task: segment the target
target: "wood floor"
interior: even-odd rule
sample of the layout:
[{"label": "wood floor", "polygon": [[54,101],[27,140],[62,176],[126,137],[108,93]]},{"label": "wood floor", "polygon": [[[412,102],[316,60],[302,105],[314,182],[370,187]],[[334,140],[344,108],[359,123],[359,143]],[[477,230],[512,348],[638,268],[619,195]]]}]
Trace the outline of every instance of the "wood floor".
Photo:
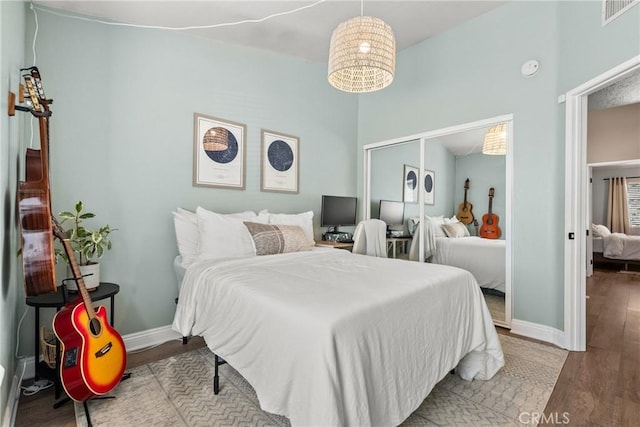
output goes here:
[{"label": "wood floor", "polygon": [[[588,347],[587,352],[570,352],[541,420],[541,425],[562,425],[566,419],[572,426],[637,426],[640,419],[640,274],[628,274],[604,270],[596,270],[594,277],[587,280],[587,339]],[[54,395],[52,388],[29,397],[21,396],[15,425],[19,427],[40,425],[72,427],[76,424],[73,406],[70,402],[58,409],[53,409]],[[184,347],[180,341],[172,341],[146,351],[128,355],[127,366],[130,368],[204,346],[201,338],[194,338]],[[509,331],[499,328],[497,332],[509,335]]]}]

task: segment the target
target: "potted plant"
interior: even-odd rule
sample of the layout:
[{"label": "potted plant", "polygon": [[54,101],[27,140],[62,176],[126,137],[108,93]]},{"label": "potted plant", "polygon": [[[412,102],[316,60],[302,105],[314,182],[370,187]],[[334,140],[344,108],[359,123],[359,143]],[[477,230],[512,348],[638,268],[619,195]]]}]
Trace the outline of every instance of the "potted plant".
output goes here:
[{"label": "potted plant", "polygon": [[[74,212],[68,211],[61,212],[57,215],[61,218],[61,226],[66,222],[71,222],[72,226],[65,231],[69,240],[81,273],[84,279],[85,285],[88,290],[96,288],[100,284],[99,271],[99,263],[96,261],[103,256],[106,250],[111,250],[112,244],[109,238],[110,233],[117,229],[111,228],[108,224],[97,229],[89,229],[83,225],[85,220],[96,217],[94,213],[84,211],[82,200],[75,203]],[[63,249],[56,249],[56,257],[61,257],[68,262],[67,256]],[[76,282],[72,280],[67,283],[68,290],[77,290]]]}]

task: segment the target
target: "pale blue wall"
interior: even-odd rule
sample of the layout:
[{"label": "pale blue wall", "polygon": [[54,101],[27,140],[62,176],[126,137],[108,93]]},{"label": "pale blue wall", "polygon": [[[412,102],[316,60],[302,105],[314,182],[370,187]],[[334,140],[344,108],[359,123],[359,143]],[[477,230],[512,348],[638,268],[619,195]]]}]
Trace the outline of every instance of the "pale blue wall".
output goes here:
[{"label": "pale blue wall", "polygon": [[[284,55],[222,43],[172,32],[113,27],[54,16],[39,12],[38,59],[48,97],[53,97],[51,128],[51,169],[54,212],[70,209],[76,199],[83,199],[88,210],[97,213],[95,224],[107,223],[120,229],[113,235],[113,250],[104,257],[102,279],[121,284],[121,293],[117,296],[115,326],[122,335],[171,324],[174,315],[177,290],[172,264],[177,251],[171,211],[177,207],[194,208],[198,205],[220,212],[269,209],[273,212],[296,212],[314,210],[317,237],[322,194],[356,195],[356,135],[357,97],[333,89],[326,81],[326,67]],[[246,191],[192,187],[193,119],[194,111],[247,124]],[[262,127],[300,137],[300,194],[260,193],[260,131]],[[32,20],[28,19],[28,38],[32,30]],[[27,339],[30,328],[22,335]]]},{"label": "pale blue wall", "polygon": [[[8,2],[0,1],[0,93],[2,97],[0,112],[0,185],[2,196],[0,211],[1,224],[0,229],[0,269],[2,273],[0,287],[0,363],[6,370],[0,393],[0,420],[3,419],[7,406],[7,400],[16,367],[14,353],[16,345],[18,316],[17,306],[22,304],[24,293],[19,273],[20,264],[16,254],[19,245],[15,215],[16,209],[15,205],[19,159],[21,155],[21,135],[19,130],[29,117],[23,113],[18,113],[12,117],[7,116],[7,95],[10,90],[17,94],[20,74],[19,69],[23,66],[25,42],[25,8],[21,2]],[[19,310],[20,316],[24,309]]]},{"label": "pale blue wall", "polygon": [[[640,53],[640,8],[631,11],[605,27],[601,27],[601,2],[518,2],[509,3],[398,54],[396,79],[385,91],[360,96],[358,140],[361,145],[510,113],[514,114],[513,274],[513,318],[563,329],[564,285],[564,106],[556,101],[561,93],[582,83]],[[540,61],[540,70],[534,77],[522,78],[520,66],[530,58]]]}]

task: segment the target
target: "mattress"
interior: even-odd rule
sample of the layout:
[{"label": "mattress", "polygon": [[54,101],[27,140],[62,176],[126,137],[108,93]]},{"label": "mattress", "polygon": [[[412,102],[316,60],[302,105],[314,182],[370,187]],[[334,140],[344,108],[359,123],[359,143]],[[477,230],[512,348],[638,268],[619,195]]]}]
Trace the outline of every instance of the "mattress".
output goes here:
[{"label": "mattress", "polygon": [[436,384],[453,369],[464,379],[490,379],[504,364],[504,358],[493,322],[477,282],[469,272],[452,267],[359,255],[340,250],[331,249],[230,260],[202,261],[190,265],[184,276],[173,326],[182,336],[201,335],[212,351],[223,358],[254,387],[262,410],[287,416],[293,425],[341,426],[398,425],[418,407]]},{"label": "mattress", "polygon": [[464,269],[472,273],[480,287],[505,292],[506,274],[506,255],[505,251],[506,245],[505,240],[488,239],[473,236],[469,237],[457,238],[440,237],[436,238],[436,249],[430,261],[433,263],[453,266]]},{"label": "mattress", "polygon": [[593,252],[601,253],[604,252],[603,239],[602,237],[593,237],[592,240],[593,248]]}]

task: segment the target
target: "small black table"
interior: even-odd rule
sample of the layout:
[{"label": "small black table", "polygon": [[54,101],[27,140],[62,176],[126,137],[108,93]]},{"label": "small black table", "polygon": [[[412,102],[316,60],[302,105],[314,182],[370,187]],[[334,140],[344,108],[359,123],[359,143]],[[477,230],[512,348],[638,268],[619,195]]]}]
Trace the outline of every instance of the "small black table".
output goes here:
[{"label": "small black table", "polygon": [[[56,293],[49,293],[26,297],[26,304],[35,308],[35,327],[34,342],[35,346],[34,350],[35,356],[35,381],[42,377],[49,378],[53,378],[55,386],[55,398],[58,399],[61,393],[59,377],[56,370],[50,368],[43,362],[39,363],[39,350],[40,346],[39,337],[40,308],[54,308],[58,311],[67,303],[75,301],[79,297],[80,293],[71,292],[67,291],[65,286],[59,286]],[[100,282],[100,284],[96,289],[89,292],[89,296],[93,302],[104,299],[110,298],[110,323],[112,327],[114,323],[114,297],[118,293],[120,288],[118,284],[106,282]],[[59,344],[56,339],[56,359],[59,359]]]}]

